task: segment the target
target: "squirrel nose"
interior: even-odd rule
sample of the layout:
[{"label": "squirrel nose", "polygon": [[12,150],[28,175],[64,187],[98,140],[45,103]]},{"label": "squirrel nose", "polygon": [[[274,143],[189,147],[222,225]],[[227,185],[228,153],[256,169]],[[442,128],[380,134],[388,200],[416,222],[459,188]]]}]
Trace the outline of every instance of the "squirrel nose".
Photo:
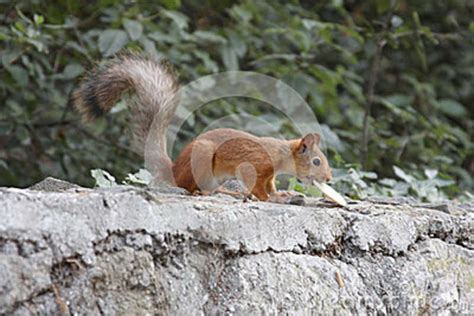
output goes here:
[{"label": "squirrel nose", "polygon": [[332,175],[330,174],[326,176],[325,181],[326,182],[328,182],[332,179]]}]

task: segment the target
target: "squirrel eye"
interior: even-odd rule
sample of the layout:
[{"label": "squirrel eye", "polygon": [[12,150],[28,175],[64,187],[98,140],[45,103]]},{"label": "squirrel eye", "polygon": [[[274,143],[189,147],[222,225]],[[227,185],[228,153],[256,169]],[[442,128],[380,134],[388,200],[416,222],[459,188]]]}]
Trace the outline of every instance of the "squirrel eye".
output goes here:
[{"label": "squirrel eye", "polygon": [[314,158],[313,161],[312,161],[315,166],[320,166],[321,162],[321,159],[319,158]]}]

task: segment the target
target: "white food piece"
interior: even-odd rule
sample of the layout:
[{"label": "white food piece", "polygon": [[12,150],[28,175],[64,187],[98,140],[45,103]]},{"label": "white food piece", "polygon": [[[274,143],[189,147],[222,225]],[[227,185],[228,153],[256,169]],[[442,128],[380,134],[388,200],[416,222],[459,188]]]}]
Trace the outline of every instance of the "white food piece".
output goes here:
[{"label": "white food piece", "polygon": [[316,181],[313,181],[313,185],[317,187],[321,192],[331,200],[338,204],[342,206],[347,206],[347,203],[343,197],[336,191],[325,183],[320,183]]}]

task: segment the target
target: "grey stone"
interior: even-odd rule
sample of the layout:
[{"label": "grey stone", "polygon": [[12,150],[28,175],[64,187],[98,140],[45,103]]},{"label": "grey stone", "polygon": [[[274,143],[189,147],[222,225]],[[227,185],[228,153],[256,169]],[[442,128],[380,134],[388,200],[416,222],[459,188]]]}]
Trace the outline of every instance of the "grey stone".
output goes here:
[{"label": "grey stone", "polygon": [[51,177],[47,177],[41,181],[29,187],[30,190],[44,191],[49,192],[60,192],[65,191],[71,189],[77,189],[81,188],[81,187],[73,183]]},{"label": "grey stone", "polygon": [[49,192],[0,187],[0,313],[17,315],[90,314],[122,315],[127,314],[172,315],[231,314],[241,315],[254,314],[419,315],[474,314],[474,212],[465,209],[472,203],[437,208],[407,200],[381,200],[353,201],[344,209],[317,199],[306,199],[306,206],[286,205],[242,200],[222,195],[192,197],[177,191],[119,186],[107,189],[86,189]]}]

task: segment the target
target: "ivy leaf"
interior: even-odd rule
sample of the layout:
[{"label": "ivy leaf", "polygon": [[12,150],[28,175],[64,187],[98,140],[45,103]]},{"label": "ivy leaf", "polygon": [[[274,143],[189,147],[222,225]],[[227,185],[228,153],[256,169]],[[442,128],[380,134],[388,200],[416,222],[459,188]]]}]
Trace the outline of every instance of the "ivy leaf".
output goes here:
[{"label": "ivy leaf", "polygon": [[114,54],[124,47],[128,43],[128,39],[127,35],[124,31],[120,30],[109,29],[104,32],[100,34],[98,44],[100,51],[104,57],[108,57]]},{"label": "ivy leaf", "polygon": [[224,46],[223,46],[221,50],[221,54],[222,60],[227,70],[238,70],[239,68],[238,59],[236,54],[234,50],[228,45]]},{"label": "ivy leaf", "polygon": [[154,31],[156,32],[149,33],[148,36],[150,38],[158,43],[170,43],[175,44],[179,42],[179,39],[176,38],[170,35],[159,31]]},{"label": "ivy leaf", "polygon": [[438,172],[438,170],[434,169],[425,169],[424,172],[427,178],[431,180],[432,179],[433,179],[437,176]]},{"label": "ivy leaf", "polygon": [[406,182],[408,183],[412,183],[414,179],[413,178],[413,177],[404,172],[402,169],[396,166],[393,166],[394,173],[400,178]]},{"label": "ivy leaf", "polygon": [[210,58],[209,54],[205,52],[200,50],[197,50],[193,53],[200,59],[201,59],[207,69],[212,72],[218,72],[219,68],[216,62],[215,62]]},{"label": "ivy leaf", "polygon": [[34,14],[34,21],[37,26],[38,26],[44,23],[44,17],[41,15]]},{"label": "ivy leaf", "polygon": [[6,67],[8,71],[14,79],[20,86],[25,87],[28,83],[28,72],[22,67],[17,65],[13,65],[13,66]]},{"label": "ivy leaf", "polygon": [[247,50],[247,47],[245,42],[239,34],[233,31],[229,31],[231,32],[228,32],[228,37],[230,41],[230,44],[236,55],[240,58],[244,56]]},{"label": "ivy leaf", "polygon": [[389,178],[384,178],[379,181],[380,184],[388,187],[394,187],[396,183],[396,180]]},{"label": "ivy leaf", "polygon": [[321,126],[321,130],[324,137],[324,141],[326,145],[326,146],[331,145],[328,147],[331,147],[340,152],[344,150],[344,146],[337,134],[327,125],[326,124],[322,124]]},{"label": "ivy leaf", "polygon": [[331,24],[309,19],[302,19],[302,23],[305,28],[309,31],[313,28],[321,29],[326,27],[327,26]]},{"label": "ivy leaf", "polygon": [[378,177],[377,173],[373,172],[366,172],[360,171],[361,178],[371,179],[372,180],[376,180]]},{"label": "ivy leaf", "polygon": [[145,169],[140,169],[139,171],[133,174],[128,174],[128,175],[125,180],[125,183],[141,185],[147,185],[152,181],[153,177],[150,172]]},{"label": "ivy leaf", "polygon": [[147,53],[153,56],[158,55],[156,48],[155,43],[149,39],[145,37],[141,37],[143,38],[140,38],[140,42],[142,45],[146,53]]},{"label": "ivy leaf", "polygon": [[91,171],[91,175],[95,180],[95,185],[99,187],[111,187],[116,185],[116,181],[114,177],[111,174],[104,170],[100,169],[92,169]]},{"label": "ivy leaf", "polygon": [[439,101],[434,103],[433,105],[442,112],[448,115],[455,117],[462,117],[466,115],[466,110],[463,106],[463,105],[458,102],[454,100],[448,99],[443,99]]},{"label": "ivy leaf", "polygon": [[22,23],[24,22],[18,21],[15,24],[16,29],[17,29],[22,32],[25,33],[26,33],[26,26]]},{"label": "ivy leaf", "polygon": [[162,11],[164,15],[172,20],[178,27],[178,28],[183,30],[188,28],[188,17],[185,15],[179,12],[170,10],[164,10]]},{"label": "ivy leaf", "polygon": [[245,7],[241,6],[233,6],[229,11],[230,15],[236,20],[245,24],[249,23],[252,18],[252,12],[249,11],[243,8]]},{"label": "ivy leaf", "polygon": [[136,21],[127,19],[124,19],[123,24],[123,25],[132,41],[139,39],[142,35],[143,31],[143,25],[140,23]]},{"label": "ivy leaf", "polygon": [[455,181],[451,180],[435,179],[433,181],[436,186],[441,188],[442,187],[450,186],[456,183]]},{"label": "ivy leaf", "polygon": [[208,42],[224,44],[227,42],[226,38],[213,32],[207,31],[197,31],[192,34],[198,39],[201,40]]},{"label": "ivy leaf", "polygon": [[71,79],[75,78],[81,74],[83,73],[84,69],[80,64],[74,63],[70,63],[72,64],[68,64],[64,69],[62,76],[65,79]]},{"label": "ivy leaf", "polygon": [[181,0],[164,0],[162,1],[164,6],[169,9],[178,9],[181,5]]}]

